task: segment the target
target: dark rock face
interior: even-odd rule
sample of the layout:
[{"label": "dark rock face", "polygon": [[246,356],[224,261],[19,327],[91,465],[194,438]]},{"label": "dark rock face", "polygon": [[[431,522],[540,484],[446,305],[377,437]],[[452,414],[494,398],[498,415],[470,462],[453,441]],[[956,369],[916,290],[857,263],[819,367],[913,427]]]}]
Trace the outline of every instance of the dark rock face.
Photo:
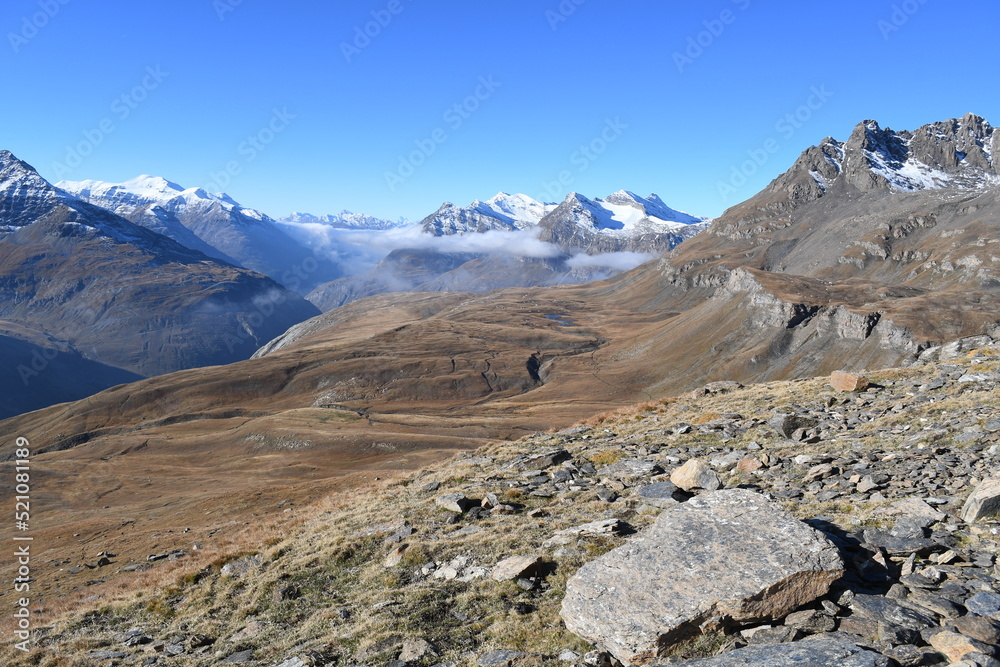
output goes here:
[{"label": "dark rock face", "polygon": [[[231,362],[248,358],[260,346],[292,325],[319,313],[312,305],[261,275],[217,261],[104,210],[66,195],[48,184],[32,168],[7,153],[0,153],[0,317],[43,333],[95,363],[112,368],[108,381],[160,374],[187,368]],[[56,374],[58,365],[51,365],[45,372]]]}]

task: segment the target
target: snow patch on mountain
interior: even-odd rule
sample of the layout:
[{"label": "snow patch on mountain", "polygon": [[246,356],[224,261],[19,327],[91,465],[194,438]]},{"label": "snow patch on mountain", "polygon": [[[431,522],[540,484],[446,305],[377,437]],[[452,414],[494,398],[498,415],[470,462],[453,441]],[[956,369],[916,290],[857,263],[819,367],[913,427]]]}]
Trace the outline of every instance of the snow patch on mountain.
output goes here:
[{"label": "snow patch on mountain", "polygon": [[538,202],[525,194],[516,194],[512,195],[502,192],[485,202],[477,200],[470,207],[480,213],[506,221],[512,228],[523,229],[536,224],[555,208],[556,204]]}]

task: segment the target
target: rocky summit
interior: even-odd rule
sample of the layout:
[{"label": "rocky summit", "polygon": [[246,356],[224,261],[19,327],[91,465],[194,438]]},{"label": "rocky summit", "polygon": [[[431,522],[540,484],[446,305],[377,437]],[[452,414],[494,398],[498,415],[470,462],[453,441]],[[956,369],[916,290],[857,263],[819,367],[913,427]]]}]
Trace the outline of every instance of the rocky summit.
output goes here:
[{"label": "rocky summit", "polygon": [[[192,545],[184,532],[161,536],[159,552],[143,559],[121,559],[94,541],[73,557],[46,561],[40,579],[66,568],[93,569],[69,606],[47,610],[38,646],[26,658],[3,646],[5,665],[250,665],[264,667],[319,665],[499,665],[878,666],[993,666],[1000,654],[1000,569],[997,565],[1000,444],[1000,348],[965,343],[934,349],[923,363],[902,369],[869,370],[853,391],[844,389],[843,374],[754,385],[720,381],[678,396],[599,416],[573,427],[492,445],[364,489],[296,507],[268,499],[257,507],[263,513],[271,503],[290,511],[281,533],[261,533],[238,544],[210,538]],[[714,491],[673,480],[700,479]]]}]

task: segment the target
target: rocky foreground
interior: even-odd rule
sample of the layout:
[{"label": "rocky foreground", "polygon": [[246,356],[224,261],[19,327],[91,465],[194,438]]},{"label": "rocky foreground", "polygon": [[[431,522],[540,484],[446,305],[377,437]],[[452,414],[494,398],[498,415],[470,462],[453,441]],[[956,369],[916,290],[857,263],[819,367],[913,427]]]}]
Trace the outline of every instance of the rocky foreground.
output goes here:
[{"label": "rocky foreground", "polygon": [[[189,574],[166,589],[99,600],[40,630],[35,650],[27,657],[4,645],[5,664],[58,665],[249,665],[295,667],[310,665],[683,665],[1000,666],[1000,572],[996,560],[1000,504],[1000,351],[981,339],[956,343],[924,357],[938,360],[910,368],[744,387],[732,382],[714,383],[688,395],[593,419],[580,427],[495,445],[409,477],[307,510],[297,533],[273,544],[261,544]],[[114,567],[161,566],[120,562]]]}]

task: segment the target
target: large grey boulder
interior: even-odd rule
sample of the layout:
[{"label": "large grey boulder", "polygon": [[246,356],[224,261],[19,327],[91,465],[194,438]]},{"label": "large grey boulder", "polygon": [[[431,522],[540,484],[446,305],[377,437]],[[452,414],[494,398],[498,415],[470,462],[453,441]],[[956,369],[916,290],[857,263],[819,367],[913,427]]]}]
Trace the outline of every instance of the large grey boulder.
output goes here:
[{"label": "large grey boulder", "polygon": [[609,652],[626,665],[643,665],[666,653],[672,645],[705,629],[736,627],[751,622],[775,620],[825,594],[844,569],[836,548],[823,534],[802,523],[774,502],[747,489],[708,492],[660,515],[654,524],[628,543],[583,566],[568,582],[561,614],[569,630]]},{"label": "large grey boulder", "polygon": [[890,663],[886,656],[863,649],[848,641],[835,638],[818,638],[805,640],[800,642],[752,646],[728,652],[715,657],[674,663],[674,667],[887,667]]}]

